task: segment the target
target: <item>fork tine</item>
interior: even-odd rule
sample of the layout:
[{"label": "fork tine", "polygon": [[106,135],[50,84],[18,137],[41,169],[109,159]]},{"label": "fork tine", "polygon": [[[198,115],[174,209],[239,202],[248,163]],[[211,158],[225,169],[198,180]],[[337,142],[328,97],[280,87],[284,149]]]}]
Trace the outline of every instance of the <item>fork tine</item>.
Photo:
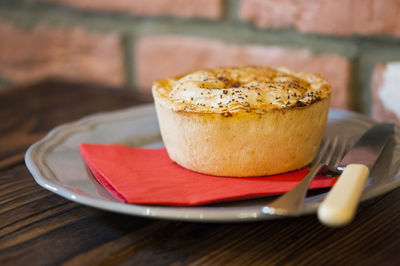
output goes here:
[{"label": "fork tine", "polygon": [[326,150],[323,157],[320,162],[326,165],[330,163],[332,161],[333,157],[335,154],[335,150],[339,141],[338,137],[336,135],[331,142],[331,146],[330,144],[329,149]]},{"label": "fork tine", "polygon": [[316,156],[314,160],[312,161],[316,163],[321,162],[322,158],[326,153],[331,144],[332,140],[330,139],[326,139],[328,140],[324,140],[319,150],[318,151]]},{"label": "fork tine", "polygon": [[347,141],[340,140],[342,141],[339,141],[336,149],[335,156],[331,161],[327,162],[328,167],[334,169],[338,166],[341,160],[344,156],[345,153],[347,149],[346,150],[347,145]]}]

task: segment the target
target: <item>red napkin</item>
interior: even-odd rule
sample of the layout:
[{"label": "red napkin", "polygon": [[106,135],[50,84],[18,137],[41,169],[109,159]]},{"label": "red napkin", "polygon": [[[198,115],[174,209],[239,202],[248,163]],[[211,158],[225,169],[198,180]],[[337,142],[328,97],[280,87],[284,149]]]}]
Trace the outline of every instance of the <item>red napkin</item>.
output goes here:
[{"label": "red napkin", "polygon": [[[216,202],[260,197],[283,193],[294,187],[307,173],[307,168],[284,174],[272,176],[239,178],[231,177],[218,177],[197,173],[183,168],[170,160],[165,148],[153,149],[132,148],[120,145],[80,144],[80,151],[88,166],[98,181],[116,197],[122,201],[135,204],[180,205],[190,206]],[[319,176],[312,183],[310,188],[323,188],[332,186],[337,179]]]}]

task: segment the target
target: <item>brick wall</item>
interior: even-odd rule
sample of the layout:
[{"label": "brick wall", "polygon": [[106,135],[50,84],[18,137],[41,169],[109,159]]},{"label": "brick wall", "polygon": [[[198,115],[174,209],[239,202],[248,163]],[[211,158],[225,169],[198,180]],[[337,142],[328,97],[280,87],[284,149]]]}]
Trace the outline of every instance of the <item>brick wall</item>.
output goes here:
[{"label": "brick wall", "polygon": [[400,76],[400,0],[312,0],[308,1],[290,0],[275,1],[270,0],[98,0],[5,0],[0,2],[0,89],[29,82],[34,82],[51,77],[103,84],[115,87],[148,92],[154,80],[202,68],[229,65],[258,64],[288,67],[299,71],[318,72],[327,78],[333,85],[332,107],[355,110],[367,114],[380,121],[391,120],[400,124],[400,109],[396,103],[400,98],[400,86],[396,86]]}]

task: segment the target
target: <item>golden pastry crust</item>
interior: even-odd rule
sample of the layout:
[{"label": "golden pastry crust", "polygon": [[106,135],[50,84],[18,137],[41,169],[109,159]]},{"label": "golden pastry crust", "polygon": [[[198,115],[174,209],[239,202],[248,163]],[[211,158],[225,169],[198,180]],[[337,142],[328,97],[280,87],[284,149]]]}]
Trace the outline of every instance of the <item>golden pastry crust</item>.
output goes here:
[{"label": "golden pastry crust", "polygon": [[164,104],[175,111],[201,112],[208,113],[232,112],[240,110],[267,110],[309,105],[316,101],[326,98],[330,95],[330,87],[329,83],[318,75],[305,73],[295,73],[286,68],[276,68],[256,66],[245,66],[243,67],[228,67],[197,71],[187,75],[155,82],[153,86],[153,94],[164,100]]},{"label": "golden pastry crust", "polygon": [[155,82],[153,86],[153,94],[163,140],[171,159],[184,167],[197,172],[221,176],[260,176],[277,174],[299,169],[310,163],[318,148],[326,126],[329,107],[330,93],[330,84],[316,74],[295,73],[284,68],[254,67],[236,67],[199,71],[180,77]]}]

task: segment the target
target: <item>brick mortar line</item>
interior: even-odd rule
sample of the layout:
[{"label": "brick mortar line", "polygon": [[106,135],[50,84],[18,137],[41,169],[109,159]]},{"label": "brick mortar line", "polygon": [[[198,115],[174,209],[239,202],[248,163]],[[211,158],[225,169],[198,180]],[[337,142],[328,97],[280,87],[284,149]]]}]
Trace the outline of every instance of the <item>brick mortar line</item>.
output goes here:
[{"label": "brick mortar line", "polygon": [[[350,106],[365,113],[370,113],[371,95],[369,82],[372,76],[373,63],[393,59],[383,55],[377,55],[379,51],[385,50],[388,45],[400,53],[400,49],[395,46],[400,40],[387,37],[383,40],[376,36],[370,37],[359,36],[339,37],[330,35],[308,34],[286,29],[272,30],[258,28],[248,23],[225,16],[225,20],[219,21],[213,21],[198,19],[182,19],[164,16],[148,18],[140,18],[125,14],[119,13],[108,15],[104,13],[87,12],[65,7],[46,4],[30,4],[29,8],[20,10],[17,3],[10,7],[0,2],[0,7],[7,6],[0,13],[5,13],[7,20],[23,25],[42,24],[54,27],[79,26],[92,31],[113,32],[121,35],[121,42],[124,60],[125,85],[130,88],[134,88],[135,69],[134,62],[134,35],[157,35],[194,36],[193,33],[198,33],[197,37],[223,41],[234,44],[257,45],[280,45],[290,49],[310,49],[314,54],[329,53],[337,53],[349,58],[352,64],[352,73],[349,80]],[[376,54],[370,56],[368,49],[362,48],[364,44],[372,47]],[[0,77],[0,90],[2,83],[9,84],[7,80]],[[233,1],[239,3],[235,0],[225,0],[225,5],[229,5]],[[363,98],[355,99],[355,93]],[[32,11],[40,16],[31,16]],[[230,32],[227,34],[221,35],[220,32]],[[349,47],[352,51],[346,51]]]},{"label": "brick mortar line", "polygon": [[368,93],[368,91],[364,90],[361,85],[360,78],[360,60],[361,56],[360,49],[358,46],[358,52],[356,56],[350,61],[351,65],[351,72],[348,83],[348,98],[349,102],[347,103],[351,110],[360,112],[365,113],[366,105],[367,107],[369,103],[364,102],[364,94]]},{"label": "brick mortar line", "polygon": [[223,18],[228,21],[240,21],[239,14],[239,12],[240,0],[223,0]]},{"label": "brick mortar line", "polygon": [[[372,88],[371,84],[373,75],[373,64],[376,64],[367,56],[365,56],[360,58],[359,76],[360,86],[363,90],[364,93],[360,95],[362,98],[361,100],[364,105],[363,112],[371,116],[371,112],[372,94],[371,90]],[[364,49],[361,46],[360,51],[361,53],[365,53]]]},{"label": "brick mortar line", "polygon": [[[279,30],[269,30],[259,29],[245,22],[235,23],[231,21],[221,21],[217,22],[201,21],[195,19],[187,20],[179,20],[171,18],[134,18],[123,15],[116,17],[107,16],[96,14],[88,14],[76,12],[60,12],[60,10],[49,10],[41,9],[35,18],[27,13],[31,11],[17,10],[0,10],[1,17],[18,25],[29,28],[39,24],[55,27],[77,26],[82,27],[90,31],[94,31],[118,33],[131,32],[136,34],[151,35],[163,35],[194,36],[202,38],[215,39],[235,44],[266,45],[281,46],[294,49],[310,49],[314,54],[329,53],[337,53],[349,58],[355,53],[354,46],[354,41],[350,39],[339,39],[333,36],[303,34],[295,31]],[[227,33],[221,36],[221,32]]]},{"label": "brick mortar line", "polygon": [[[23,0],[13,4],[12,7],[0,1],[0,14],[3,13],[3,17],[17,16],[25,13],[26,17],[20,17],[16,19],[9,19],[15,22],[19,20],[29,20],[24,23],[26,24],[46,22],[50,19],[52,23],[58,23],[65,26],[65,22],[86,27],[86,28],[100,30],[115,30],[122,31],[137,27],[140,28],[141,24],[147,24],[152,23],[161,26],[167,23],[175,26],[192,27],[203,27],[211,29],[219,28],[225,33],[226,27],[230,27],[232,31],[239,30],[246,30],[256,37],[260,34],[288,35],[292,35],[294,40],[299,38],[311,39],[311,43],[317,40],[328,42],[338,42],[342,43],[358,41],[363,41],[374,42],[378,44],[400,43],[400,39],[392,36],[380,35],[365,36],[356,34],[351,36],[339,36],[310,33],[302,33],[291,28],[271,29],[259,28],[253,25],[249,22],[239,20],[238,15],[236,19],[232,20],[229,16],[224,16],[224,19],[216,21],[198,18],[183,19],[166,15],[151,17],[136,17],[133,15],[117,12],[109,14],[102,12],[86,11],[74,9],[70,7],[61,6],[49,3],[30,3],[30,1]],[[238,10],[238,3],[234,4],[237,0],[225,0],[224,6],[230,5],[230,9]],[[33,18],[32,12],[36,12],[39,16],[34,16],[39,18]],[[99,23],[104,26],[95,25]],[[82,24],[78,23],[85,22]]]},{"label": "brick mortar line", "polygon": [[125,87],[131,90],[136,90],[134,82],[135,78],[134,73],[134,53],[133,49],[134,45],[134,38],[130,33],[126,33],[121,35],[121,47],[123,55],[124,77],[125,81]]}]

